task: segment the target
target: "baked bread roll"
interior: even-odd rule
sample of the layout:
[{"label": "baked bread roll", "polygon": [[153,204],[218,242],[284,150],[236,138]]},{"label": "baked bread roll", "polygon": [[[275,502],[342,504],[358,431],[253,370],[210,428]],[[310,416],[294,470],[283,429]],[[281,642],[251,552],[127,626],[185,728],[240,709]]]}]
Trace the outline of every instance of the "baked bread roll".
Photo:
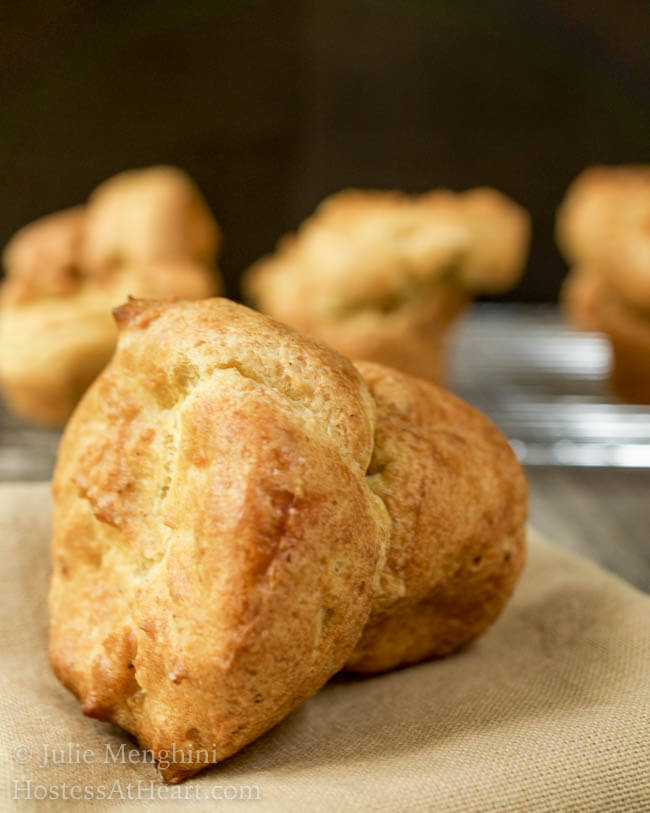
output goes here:
[{"label": "baked bread roll", "polygon": [[529,242],[529,218],[522,208],[493,189],[476,189],[458,195],[442,189],[414,197],[395,192],[346,190],[325,200],[296,233],[281,240],[275,253],[256,262],[246,274],[243,285],[246,298],[260,310],[334,346],[349,357],[374,360],[438,382],[442,381],[444,348],[449,326],[477,293],[499,293],[515,284],[524,266]]},{"label": "baked bread roll", "polygon": [[509,596],[522,563],[525,490],[523,475],[503,436],[478,412],[431,385],[373,364],[354,365],[333,351],[260,314],[226,300],[213,299],[189,304],[132,300],[115,311],[121,333],[116,354],[85,395],[65,429],[54,477],[50,657],[56,675],[81,701],[85,714],[120,724],[155,754],[180,754],[163,773],[166,780],[176,782],[236,752],[310,697],[338,670],[378,671],[447,652],[470,640],[495,618]]},{"label": "baked bread roll", "polygon": [[102,183],[90,196],[86,226],[86,238],[82,252],[82,264],[89,269],[104,269],[113,265],[119,265],[190,259],[211,268],[215,263],[220,240],[219,230],[201,195],[185,173],[173,167],[160,166],[145,170],[123,172]]},{"label": "baked bread roll", "polygon": [[604,332],[610,340],[613,360],[610,382],[614,391],[626,400],[650,403],[650,228],[650,165],[608,166],[589,167],[572,183],[557,214],[556,232],[558,244],[572,267],[560,297],[572,321],[579,327]]},{"label": "baked bread roll", "polygon": [[524,563],[527,487],[521,468],[504,436],[484,415],[450,393],[435,386],[374,363],[359,361],[356,365],[366,381],[376,405],[375,445],[369,471],[370,486],[386,505],[392,521],[388,554],[369,620],[346,668],[360,673],[378,672],[448,654],[477,637],[497,618],[513,590]]},{"label": "baked bread roll", "polygon": [[[186,754],[208,748],[210,763],[226,758],[283,718],[345,664],[368,617],[390,530],[388,514],[365,480],[373,445],[374,403],[358,372],[343,357],[225,299],[172,305],[133,301],[115,311],[121,331],[117,354],[86,395],[65,429],[54,478],[53,580],[50,598],[52,663],[59,678],[82,700],[84,713],[122,725],[156,753],[173,747]],[[172,764],[164,776],[172,782],[198,770],[196,764]]]},{"label": "baked bread roll", "polygon": [[625,401],[650,404],[650,311],[628,306],[602,273],[595,266],[579,267],[571,270],[564,283],[561,293],[561,301],[573,324],[580,329],[603,332],[610,342],[612,362],[609,373],[609,382],[612,390]]},{"label": "baked bread roll", "polygon": [[20,230],[7,245],[3,257],[7,277],[0,291],[0,386],[9,405],[19,416],[48,425],[63,424],[89,384],[111,357],[118,334],[110,311],[129,295],[154,298],[176,296],[188,299],[207,297],[220,289],[215,267],[220,238],[218,227],[195,186],[183,172],[168,166],[122,173],[99,186],[88,204],[42,218]]}]

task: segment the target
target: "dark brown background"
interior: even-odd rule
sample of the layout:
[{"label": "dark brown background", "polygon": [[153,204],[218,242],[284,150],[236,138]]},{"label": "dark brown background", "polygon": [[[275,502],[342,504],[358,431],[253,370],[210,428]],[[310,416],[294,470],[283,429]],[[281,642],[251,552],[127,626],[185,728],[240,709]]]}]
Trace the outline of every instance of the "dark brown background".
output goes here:
[{"label": "dark brown background", "polygon": [[553,210],[571,178],[587,163],[649,160],[650,112],[647,35],[650,28],[650,3],[633,0],[493,0],[489,2],[325,0],[146,2],[30,0],[2,5],[0,63],[0,241],[33,217],[83,200],[96,182],[124,168],[166,161],[184,167],[197,179],[226,232],[227,244],[223,264],[233,296],[239,271],[274,244],[277,235],[295,226],[323,196],[346,185],[400,187],[416,192],[438,184],[459,188],[493,183],[527,206],[534,216],[535,235],[529,273],[511,298],[546,301],[555,297],[564,268],[552,242]]}]

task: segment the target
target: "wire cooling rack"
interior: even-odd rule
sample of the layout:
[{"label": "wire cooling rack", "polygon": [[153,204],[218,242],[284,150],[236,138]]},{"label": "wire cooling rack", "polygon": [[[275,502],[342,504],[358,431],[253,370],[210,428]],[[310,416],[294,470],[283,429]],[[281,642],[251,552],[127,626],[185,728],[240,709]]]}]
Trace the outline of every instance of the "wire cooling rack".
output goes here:
[{"label": "wire cooling rack", "polygon": [[480,408],[504,431],[521,461],[527,465],[608,466],[650,468],[650,406],[624,404],[610,393],[607,380],[610,358],[608,342],[599,334],[574,331],[565,325],[557,307],[479,304],[461,321],[450,347],[450,384],[459,395]]},{"label": "wire cooling rack", "polygon": [[[509,438],[521,462],[531,466],[600,466],[650,468],[650,407],[623,404],[610,394],[607,385],[609,354],[607,342],[598,335],[573,331],[564,324],[556,307],[542,306],[477,304],[460,322],[450,348],[450,383],[457,393],[486,412]],[[41,480],[50,478],[60,435],[55,431],[46,431],[24,424],[9,414],[0,403],[0,480]]]}]

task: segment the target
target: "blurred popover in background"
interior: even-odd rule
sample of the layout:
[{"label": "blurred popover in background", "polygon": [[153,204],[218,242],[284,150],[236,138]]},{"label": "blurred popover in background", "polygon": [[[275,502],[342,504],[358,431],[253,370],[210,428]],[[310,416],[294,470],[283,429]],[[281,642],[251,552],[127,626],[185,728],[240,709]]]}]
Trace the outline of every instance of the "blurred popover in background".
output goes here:
[{"label": "blurred popover in background", "polygon": [[110,359],[118,336],[111,310],[130,296],[158,298],[173,297],[197,299],[220,293],[221,285],[216,263],[221,241],[220,229],[196,186],[186,174],[175,167],[160,166],[123,172],[104,182],[92,193],[87,204],[41,218],[18,231],[6,246],[3,256],[6,278],[0,289],[0,389],[13,412],[27,419],[47,426],[65,423],[82,394]]},{"label": "blurred popover in background", "polygon": [[327,198],[296,232],[281,239],[274,254],[262,258],[247,271],[242,285],[245,299],[265,313],[327,343],[349,357],[377,361],[438,383],[444,382],[444,348],[451,323],[476,294],[504,292],[518,281],[526,261],[530,236],[530,220],[525,210],[497,190],[481,188],[461,193],[440,189],[416,197],[393,191],[346,190]]},{"label": "blurred popover in background", "polygon": [[571,184],[557,214],[556,233],[558,244],[571,267],[560,298],[573,323],[583,329],[602,331],[609,338],[612,351],[611,387],[619,396],[628,401],[650,403],[650,164],[643,165],[595,166],[587,169]]}]

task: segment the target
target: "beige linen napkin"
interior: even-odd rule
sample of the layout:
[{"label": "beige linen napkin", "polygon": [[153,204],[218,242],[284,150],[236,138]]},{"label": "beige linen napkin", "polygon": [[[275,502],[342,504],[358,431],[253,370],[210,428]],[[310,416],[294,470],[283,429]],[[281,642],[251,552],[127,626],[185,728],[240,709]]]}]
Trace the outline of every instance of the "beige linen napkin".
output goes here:
[{"label": "beige linen napkin", "polygon": [[[132,740],[117,728],[82,716],[78,703],[52,676],[47,660],[46,596],[48,573],[49,496],[46,485],[7,485],[0,488],[1,596],[0,803],[3,809],[128,810],[142,809],[271,811],[412,810],[459,811],[646,811],[650,809],[650,599],[590,563],[563,552],[531,533],[528,565],[515,597],[499,622],[475,644],[456,656],[369,679],[339,677],[271,732],[223,764],[180,786],[164,786]],[[44,748],[49,758],[63,749],[64,764],[43,766]]]}]

